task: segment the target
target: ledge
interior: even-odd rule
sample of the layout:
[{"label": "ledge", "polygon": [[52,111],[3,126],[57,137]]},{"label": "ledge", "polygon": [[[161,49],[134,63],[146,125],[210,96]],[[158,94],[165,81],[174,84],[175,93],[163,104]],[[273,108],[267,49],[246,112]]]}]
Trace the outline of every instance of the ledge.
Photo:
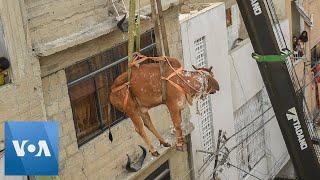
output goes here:
[{"label": "ledge", "polygon": [[99,24],[83,30],[73,34],[56,39],[56,40],[41,44],[35,44],[33,48],[37,56],[43,57],[44,56],[48,56],[55,53],[82,43],[89,41],[105,34],[107,34],[115,30],[116,23],[117,22],[111,19],[110,19],[100,24]]},{"label": "ledge", "polygon": [[[161,161],[165,162],[168,159],[167,154],[173,151],[179,153],[179,152],[183,153],[187,152],[187,148],[185,143],[184,147],[184,151],[183,152],[179,151],[176,150],[175,141],[175,133],[172,129],[172,131],[167,133],[164,135],[164,139],[168,141],[172,146],[170,147],[162,147],[160,146],[158,141],[156,140],[151,144],[156,145],[155,147],[160,154],[160,156],[158,157],[154,157],[148,152],[141,169],[137,172],[129,172],[124,169],[124,170],[120,175],[116,177],[117,180],[126,179],[136,179],[142,175],[147,171],[148,171],[151,166],[155,163]],[[183,132],[184,136],[191,134],[191,133],[194,129],[193,123],[189,122],[188,122],[183,129]],[[133,159],[134,162],[137,159]]]},{"label": "ledge", "polygon": [[[33,47],[34,51],[37,56],[42,57],[48,56],[66,49],[86,42],[107,34],[117,29],[116,27],[116,23],[117,23],[115,18],[110,18],[105,21],[104,22],[79,31],[75,33],[64,36],[55,40],[49,42],[43,43],[34,44]],[[172,6],[177,5],[179,4],[179,0],[166,0],[163,4],[163,9],[164,11],[168,9]],[[143,15],[150,15],[151,13],[151,7],[152,6],[148,5],[140,9],[140,13]]]}]

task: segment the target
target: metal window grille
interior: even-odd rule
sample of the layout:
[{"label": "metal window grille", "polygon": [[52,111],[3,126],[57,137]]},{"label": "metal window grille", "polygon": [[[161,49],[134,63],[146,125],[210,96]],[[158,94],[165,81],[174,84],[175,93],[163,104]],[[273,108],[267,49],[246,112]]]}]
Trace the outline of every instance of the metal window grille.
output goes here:
[{"label": "metal window grille", "polygon": [[[263,123],[265,118],[262,116],[258,120],[248,126],[241,132],[237,135],[236,139],[237,143],[244,141],[237,149],[237,164],[240,168],[250,172],[260,161],[265,155],[265,151],[266,147],[265,142],[265,135],[264,128],[261,129],[253,135],[249,137],[250,133],[251,134],[259,128],[260,128]],[[263,99],[264,95],[262,90],[257,95],[252,98],[244,105],[240,109],[235,112],[235,124],[234,124],[236,132],[237,132],[251,122],[257,117],[261,115],[263,111],[264,102]],[[242,171],[238,171],[239,175],[239,180],[244,178],[248,175]]]},{"label": "metal window grille", "polygon": [[[200,119],[201,135],[201,140],[202,148],[207,151],[212,151],[214,148],[214,133],[213,122],[212,105],[211,101],[209,97],[207,97],[202,100],[199,100],[198,105],[200,113],[201,121]],[[195,48],[196,62],[197,67],[204,67],[208,66],[207,56],[206,53],[205,36],[204,36],[194,41]],[[205,155],[203,159],[204,163],[206,161],[209,156],[210,155]]]}]

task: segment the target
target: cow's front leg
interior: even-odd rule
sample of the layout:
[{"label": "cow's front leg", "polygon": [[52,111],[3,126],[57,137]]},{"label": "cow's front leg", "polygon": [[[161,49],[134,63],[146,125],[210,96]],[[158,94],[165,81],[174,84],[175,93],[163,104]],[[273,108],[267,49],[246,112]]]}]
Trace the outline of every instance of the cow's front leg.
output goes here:
[{"label": "cow's front leg", "polygon": [[181,109],[177,106],[172,106],[168,105],[168,108],[170,112],[173,124],[176,131],[176,146],[177,150],[182,151],[183,151],[184,140],[182,132],[181,124],[182,120],[181,115]]}]

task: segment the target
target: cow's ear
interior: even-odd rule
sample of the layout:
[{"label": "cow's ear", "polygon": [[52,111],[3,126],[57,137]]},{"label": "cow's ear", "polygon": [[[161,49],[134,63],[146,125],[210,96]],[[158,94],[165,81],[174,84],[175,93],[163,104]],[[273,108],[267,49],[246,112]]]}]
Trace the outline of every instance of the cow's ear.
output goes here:
[{"label": "cow's ear", "polygon": [[194,70],[198,70],[198,68],[196,68],[193,64],[192,66]]},{"label": "cow's ear", "polygon": [[213,67],[212,66],[209,68],[209,72],[212,72]]}]

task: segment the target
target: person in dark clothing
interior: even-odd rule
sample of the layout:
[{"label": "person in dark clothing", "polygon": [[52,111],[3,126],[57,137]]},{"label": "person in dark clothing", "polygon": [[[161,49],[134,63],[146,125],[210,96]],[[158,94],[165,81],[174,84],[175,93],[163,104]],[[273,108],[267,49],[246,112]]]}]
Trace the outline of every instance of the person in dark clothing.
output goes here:
[{"label": "person in dark clothing", "polygon": [[6,70],[9,69],[10,65],[10,63],[8,59],[4,57],[0,57],[0,86],[5,84],[6,82],[5,83],[5,79],[7,75],[7,74]]},{"label": "person in dark clothing", "polygon": [[307,31],[303,31],[299,37],[300,40],[304,43],[308,42],[308,35]]},{"label": "person in dark clothing", "polygon": [[303,57],[304,55],[304,53],[305,49],[303,40],[302,40],[299,38],[297,42],[296,47],[298,53],[298,57]]},{"label": "person in dark clothing", "polygon": [[295,36],[293,36],[292,43],[293,51],[296,51],[297,39],[297,37]]}]

